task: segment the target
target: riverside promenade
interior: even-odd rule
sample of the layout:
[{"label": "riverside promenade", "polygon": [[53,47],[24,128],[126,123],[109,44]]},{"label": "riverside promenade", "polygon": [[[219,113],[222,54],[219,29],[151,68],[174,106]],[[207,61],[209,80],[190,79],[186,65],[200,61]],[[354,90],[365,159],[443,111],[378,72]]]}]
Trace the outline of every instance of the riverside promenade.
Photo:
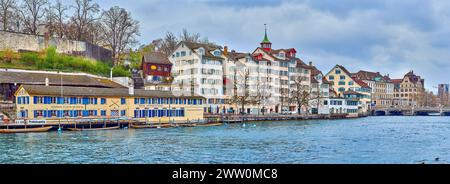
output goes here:
[{"label": "riverside promenade", "polygon": [[35,120],[18,120],[0,124],[0,129],[12,129],[45,127],[51,126],[53,130],[72,128],[92,129],[97,128],[103,128],[114,127],[127,128],[133,125],[149,125],[171,127],[191,127],[221,123],[240,123],[260,121],[278,121],[301,120],[339,119],[346,119],[348,115],[346,114],[320,115],[281,115],[277,114],[257,115],[219,114],[208,114],[204,116],[204,120],[173,121],[169,122],[144,122],[138,121],[132,118],[85,118],[61,120],[57,121]]}]

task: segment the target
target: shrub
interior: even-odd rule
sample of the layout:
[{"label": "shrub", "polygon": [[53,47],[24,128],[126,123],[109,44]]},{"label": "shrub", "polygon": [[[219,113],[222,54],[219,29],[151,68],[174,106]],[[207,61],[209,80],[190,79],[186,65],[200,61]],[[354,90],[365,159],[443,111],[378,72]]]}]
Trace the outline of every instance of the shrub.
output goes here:
[{"label": "shrub", "polygon": [[36,65],[36,63],[38,63],[40,59],[38,54],[37,53],[27,52],[26,53],[22,53],[20,57],[20,60],[23,65],[32,66]]},{"label": "shrub", "polygon": [[2,60],[7,62],[8,63],[12,63],[12,61],[17,59],[19,57],[18,54],[10,49],[5,49],[7,50],[3,51],[2,58]]},{"label": "shrub", "polygon": [[113,77],[131,77],[131,73],[126,69],[122,66],[116,66],[114,67],[113,68]]}]

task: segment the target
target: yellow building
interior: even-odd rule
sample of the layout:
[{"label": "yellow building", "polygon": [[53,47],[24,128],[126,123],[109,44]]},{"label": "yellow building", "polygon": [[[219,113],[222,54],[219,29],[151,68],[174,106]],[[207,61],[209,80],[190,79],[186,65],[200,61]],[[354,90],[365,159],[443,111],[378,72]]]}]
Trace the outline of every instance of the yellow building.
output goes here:
[{"label": "yellow building", "polygon": [[331,82],[333,88],[336,92],[339,97],[345,97],[347,92],[356,92],[362,109],[361,108],[362,113],[366,113],[367,111],[371,109],[371,101],[372,103],[371,94],[371,89],[368,84],[359,79],[352,77],[352,74],[344,67],[340,65],[337,65],[326,74],[326,79]]},{"label": "yellow building", "polygon": [[16,91],[17,117],[20,119],[53,121],[86,118],[133,118],[142,122],[160,122],[162,123],[171,122],[199,121],[203,120],[203,108],[205,100],[203,97],[195,96],[178,96],[166,91],[152,91],[140,89],[112,88],[74,87],[43,86],[32,85],[23,85]]}]

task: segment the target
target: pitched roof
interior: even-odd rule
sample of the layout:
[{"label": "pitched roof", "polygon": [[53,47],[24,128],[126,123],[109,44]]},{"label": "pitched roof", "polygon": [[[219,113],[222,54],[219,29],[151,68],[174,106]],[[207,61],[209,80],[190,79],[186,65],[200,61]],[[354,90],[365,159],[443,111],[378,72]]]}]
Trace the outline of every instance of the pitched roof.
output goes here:
[{"label": "pitched roof", "polygon": [[13,83],[20,84],[41,85],[45,85],[45,79],[48,78],[49,80],[49,85],[56,85],[60,86],[62,81],[62,85],[67,86],[78,86],[93,87],[116,88],[125,88],[121,85],[108,79],[102,78],[93,77],[86,75],[78,74],[80,75],[72,74],[62,74],[39,72],[26,72],[4,71],[0,71],[0,83]]},{"label": "pitched roof", "polygon": [[[130,95],[128,88],[114,88],[116,89],[108,88],[104,88],[82,87],[68,87],[64,86],[63,88],[62,86],[63,96],[84,96],[107,97],[159,97],[168,98],[173,97],[196,98],[204,98],[197,95],[193,96],[176,96],[169,91],[161,91],[151,90],[135,89],[134,95]],[[23,85],[22,87],[31,95],[42,95],[61,96],[61,86],[53,86],[31,85]]]},{"label": "pitched roof", "polygon": [[384,82],[389,82],[390,80],[391,79],[387,76],[383,76],[378,72],[372,72],[360,70],[360,71],[355,74],[354,75],[359,79],[364,80],[375,81],[380,80]]},{"label": "pitched roof", "polygon": [[248,53],[243,53],[232,51],[233,52],[229,52],[227,56],[230,60],[232,60],[236,61],[240,59],[244,58],[248,56],[250,56],[250,54]]},{"label": "pitched roof", "polygon": [[344,74],[345,73],[349,76],[351,77],[352,75],[352,73],[347,70],[344,66],[340,65],[336,65],[336,67],[339,67],[343,72],[344,70]]},{"label": "pitched roof", "polygon": [[352,77],[353,80],[359,85],[364,88],[370,88],[370,86],[366,83],[360,79],[356,78],[357,77]]},{"label": "pitched roof", "polygon": [[363,94],[353,91],[349,90],[342,93],[345,95],[363,95]]},{"label": "pitched roof", "polygon": [[148,63],[161,64],[172,65],[172,64],[169,60],[164,53],[160,52],[149,52],[145,54],[144,54],[143,58],[143,62]]},{"label": "pitched roof", "polygon": [[408,72],[405,76],[406,77],[408,77],[410,82],[414,83],[415,84],[419,82],[419,81],[423,83],[425,81],[419,76],[415,75],[413,71]]},{"label": "pitched roof", "polygon": [[403,82],[403,79],[391,79],[391,82],[395,84],[399,84]]},{"label": "pitched roof", "polygon": [[183,41],[179,43],[182,44],[184,44],[189,48],[192,50],[194,50],[200,48],[204,48],[205,50],[205,52],[203,56],[204,57],[217,60],[223,60],[223,58],[215,56],[209,52],[219,49],[220,51],[221,47],[216,45],[210,44],[201,43],[189,42]]}]

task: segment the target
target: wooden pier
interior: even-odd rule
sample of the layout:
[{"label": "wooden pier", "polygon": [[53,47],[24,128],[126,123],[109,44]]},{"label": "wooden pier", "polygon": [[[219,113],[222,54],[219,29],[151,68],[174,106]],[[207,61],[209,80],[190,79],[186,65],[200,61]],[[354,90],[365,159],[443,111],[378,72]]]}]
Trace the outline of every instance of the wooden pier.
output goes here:
[{"label": "wooden pier", "polygon": [[336,119],[343,119],[348,118],[348,114],[343,114],[321,115],[280,115],[276,114],[264,115],[246,115],[230,114],[220,115],[215,114],[211,115],[205,115],[205,119],[209,122],[235,123],[239,123],[255,121],[280,121],[303,120],[315,120]]}]

